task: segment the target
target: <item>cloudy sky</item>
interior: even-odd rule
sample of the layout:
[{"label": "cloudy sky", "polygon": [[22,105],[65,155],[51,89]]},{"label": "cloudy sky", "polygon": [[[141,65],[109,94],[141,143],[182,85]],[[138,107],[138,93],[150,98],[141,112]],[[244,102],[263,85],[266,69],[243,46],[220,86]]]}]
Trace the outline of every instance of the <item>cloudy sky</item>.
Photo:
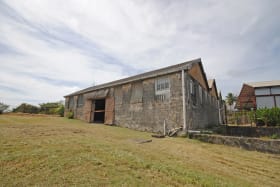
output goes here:
[{"label": "cloudy sky", "polygon": [[0,102],[15,106],[23,102],[34,104],[62,100],[63,96],[75,91],[95,84],[99,84],[190,60],[196,58],[201,58],[208,78],[215,78],[218,86],[224,96],[229,92],[238,94],[243,82],[247,82],[267,80],[280,80],[280,1],[274,0],[240,0],[236,1],[206,0],[199,1],[177,0],[146,0],[118,0],[26,0],[22,1],[14,0],[0,0]]}]

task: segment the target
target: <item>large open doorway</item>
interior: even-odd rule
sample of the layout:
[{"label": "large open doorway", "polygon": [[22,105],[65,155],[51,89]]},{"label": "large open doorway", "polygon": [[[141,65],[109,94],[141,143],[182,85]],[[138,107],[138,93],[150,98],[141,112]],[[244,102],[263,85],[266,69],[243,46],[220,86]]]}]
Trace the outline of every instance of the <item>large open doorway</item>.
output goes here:
[{"label": "large open doorway", "polygon": [[94,118],[93,122],[96,123],[104,123],[105,119],[105,99],[96,99],[98,100],[94,100],[94,116],[93,120]]}]

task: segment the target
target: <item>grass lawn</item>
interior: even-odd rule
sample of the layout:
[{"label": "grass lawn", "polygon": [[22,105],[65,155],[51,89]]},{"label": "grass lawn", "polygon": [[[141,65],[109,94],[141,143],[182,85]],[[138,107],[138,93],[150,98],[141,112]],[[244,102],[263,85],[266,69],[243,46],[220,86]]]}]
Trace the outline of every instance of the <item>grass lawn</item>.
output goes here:
[{"label": "grass lawn", "polygon": [[[238,148],[209,144],[185,138],[167,138],[161,139],[151,138],[151,133],[140,132],[124,128],[93,124],[57,117],[0,115],[0,186],[28,186],[32,185],[41,186],[141,186],[267,186],[280,186],[280,155],[276,155],[242,150]],[[152,139],[152,142],[139,144],[138,140]]]}]

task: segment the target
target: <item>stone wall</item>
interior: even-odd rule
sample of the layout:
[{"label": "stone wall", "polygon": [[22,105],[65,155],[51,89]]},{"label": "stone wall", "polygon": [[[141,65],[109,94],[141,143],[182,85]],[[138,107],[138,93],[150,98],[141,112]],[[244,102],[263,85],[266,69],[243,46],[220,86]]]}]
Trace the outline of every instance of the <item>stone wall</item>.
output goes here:
[{"label": "stone wall", "polygon": [[[202,129],[219,124],[218,107],[218,103],[216,98],[212,96],[211,95],[208,91],[203,88],[203,85],[200,85],[197,81],[193,79],[187,74],[185,75],[186,79],[185,81],[186,85],[186,108],[187,124],[190,130],[191,129]],[[193,89],[196,89],[195,93],[197,93],[194,95],[191,93],[190,82],[195,85]]]},{"label": "stone wall", "polygon": [[[167,129],[170,129],[183,126],[182,101],[182,90],[181,73],[174,73],[163,77],[168,77],[170,81],[170,95],[169,99],[160,100],[155,94],[155,78],[153,78],[116,87],[115,90],[115,124],[121,126],[144,131],[159,132],[163,132],[163,124],[165,120]],[[199,83],[193,79],[185,73],[186,112],[187,126],[190,129],[202,129],[209,126],[218,124],[218,111],[217,100],[208,93],[203,87],[199,88]],[[137,92],[141,92],[142,99],[137,102],[132,102],[134,96],[135,88],[138,88]],[[196,85],[192,89],[196,89],[196,95],[191,95],[191,84]],[[193,97],[196,97],[196,103],[194,103]],[[140,84],[143,86],[135,86]],[[189,83],[192,79],[192,84]]]},{"label": "stone wall", "polygon": [[[167,130],[183,126],[183,108],[181,71],[164,76],[137,81],[110,88],[107,97],[114,97],[115,108],[114,109],[114,124],[120,126],[144,131],[157,132],[163,132],[163,125],[165,120]],[[185,72],[186,121],[188,129],[202,129],[209,126],[218,124],[218,113],[217,100],[209,94],[209,92],[199,82],[195,80]],[[84,99],[84,106],[77,107],[77,101],[78,97],[74,95],[74,108],[65,108],[65,112],[70,111],[74,111],[74,117],[89,122],[93,121],[92,116],[92,99]],[[156,95],[156,91],[155,84],[158,78],[168,79],[169,82],[170,90],[162,95]],[[66,98],[67,103],[70,98]],[[83,96],[85,96],[92,93],[88,93]]]},{"label": "stone wall", "polygon": [[255,137],[261,137],[274,135],[274,134],[280,137],[280,127],[250,127],[232,126],[225,126],[226,130],[224,134],[224,135],[233,136],[238,136]]},{"label": "stone wall", "polygon": [[[170,129],[181,126],[183,125],[182,112],[182,103],[181,82],[179,81],[180,73],[176,73],[169,75],[163,77],[169,77],[170,83],[170,97],[162,100],[155,96],[155,79],[153,78],[144,80],[139,82],[135,82],[116,87],[115,88],[115,124],[121,126],[135,129],[143,131],[159,132],[163,132],[163,124],[165,119],[167,129]],[[138,95],[138,99],[134,97]],[[136,91],[138,94],[135,94]]]},{"label": "stone wall", "polygon": [[227,145],[237,147],[248,150],[264,152],[271,153],[280,154],[280,140],[265,140],[257,138],[240,137],[224,136],[216,135],[196,134],[189,136],[194,139],[197,139],[201,141],[210,143]]}]

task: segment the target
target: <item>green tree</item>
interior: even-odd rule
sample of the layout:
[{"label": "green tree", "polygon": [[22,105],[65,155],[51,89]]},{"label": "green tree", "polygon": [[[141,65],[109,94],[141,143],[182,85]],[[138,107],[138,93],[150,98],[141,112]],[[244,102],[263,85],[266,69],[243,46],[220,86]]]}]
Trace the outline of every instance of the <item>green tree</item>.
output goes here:
[{"label": "green tree", "polygon": [[0,102],[0,114],[2,114],[5,110],[9,108],[9,105],[7,105],[3,103]]},{"label": "green tree", "polygon": [[50,103],[45,103],[39,104],[40,106],[40,113],[47,114],[55,114],[56,109],[60,107],[60,103],[56,102],[48,102]]},{"label": "green tree", "polygon": [[39,104],[40,106],[40,113],[45,114],[58,115],[63,116],[64,114],[64,106],[61,101],[57,102],[52,102]]},{"label": "green tree", "polygon": [[236,97],[233,93],[228,93],[228,95],[226,97],[226,102],[230,107],[230,111],[232,108],[233,103],[234,105],[234,101],[235,103],[237,99],[237,95]]},{"label": "green tree", "polygon": [[39,113],[40,109],[39,107],[29,104],[25,103],[23,103],[20,105],[14,109],[13,108],[13,112],[17,112],[28,113],[32,113],[36,114]]}]

